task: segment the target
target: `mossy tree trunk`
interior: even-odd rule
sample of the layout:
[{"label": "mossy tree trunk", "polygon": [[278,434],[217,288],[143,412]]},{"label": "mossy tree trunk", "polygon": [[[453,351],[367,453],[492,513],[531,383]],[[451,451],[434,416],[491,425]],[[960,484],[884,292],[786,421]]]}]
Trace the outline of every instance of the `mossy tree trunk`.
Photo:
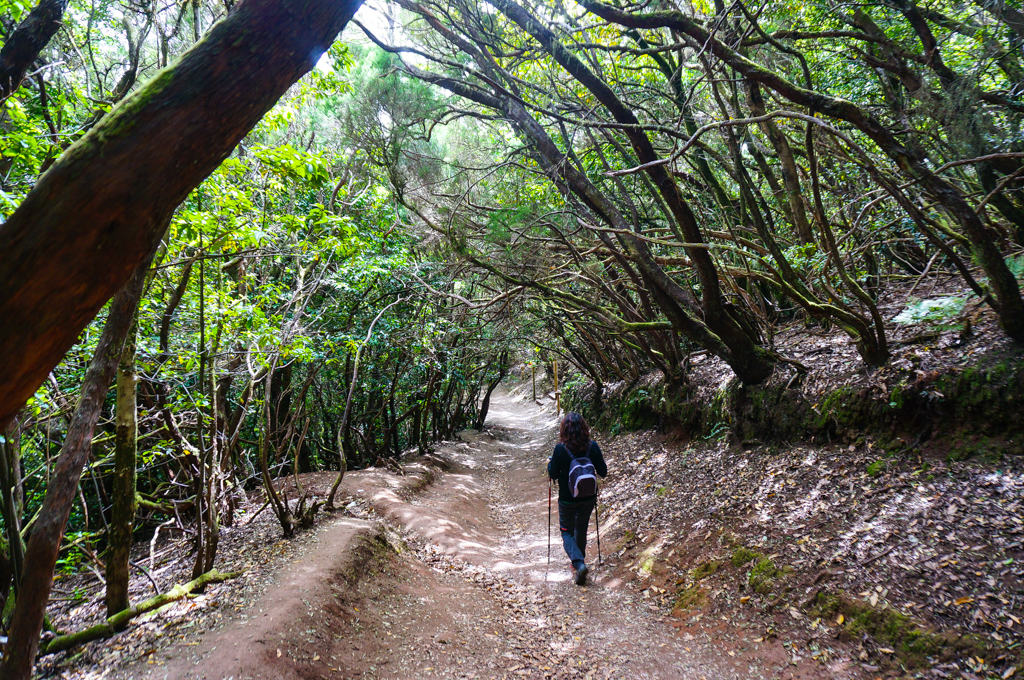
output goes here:
[{"label": "mossy tree trunk", "polygon": [[75,341],[80,332],[160,241],[166,220],[189,192],[211,173],[294,82],[313,67],[360,4],[360,0],[244,0],[176,63],[117,105],[45,173],[0,230],[0,336],[0,356],[19,358],[0,367],[0,429],[4,427]]},{"label": "mossy tree trunk", "polygon": [[208,584],[217,583],[238,576],[240,572],[223,573],[212,569],[188,583],[174,586],[171,590],[153,597],[131,608],[127,608],[109,616],[104,622],[78,632],[60,636],[50,641],[42,651],[43,655],[67,650],[90,641],[111,636],[124,628],[132,618],[183,598],[195,591],[202,591]]},{"label": "mossy tree trunk", "polygon": [[24,503],[22,484],[21,455],[20,449],[21,433],[20,419],[16,419],[4,434],[5,440],[0,445],[0,516],[4,524],[4,532],[0,539],[0,617],[7,611],[19,587],[23,568],[25,547],[22,538],[22,519]]},{"label": "mossy tree trunk", "polygon": [[111,519],[109,525],[107,557],[105,567],[106,590],[105,601],[108,617],[128,608],[129,558],[133,535],[133,527],[137,506],[136,500],[137,418],[136,389],[137,377],[135,368],[137,320],[132,325],[125,340],[118,365],[116,381],[116,421]]}]

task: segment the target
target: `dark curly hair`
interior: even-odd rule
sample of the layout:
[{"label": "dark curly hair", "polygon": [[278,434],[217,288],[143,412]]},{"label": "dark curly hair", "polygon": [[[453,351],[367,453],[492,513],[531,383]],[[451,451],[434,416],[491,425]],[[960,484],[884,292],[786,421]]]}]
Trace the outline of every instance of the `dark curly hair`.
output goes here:
[{"label": "dark curly hair", "polygon": [[566,446],[571,452],[577,455],[582,455],[586,453],[591,440],[589,427],[583,416],[575,412],[567,412],[563,417],[560,423],[560,442]]}]

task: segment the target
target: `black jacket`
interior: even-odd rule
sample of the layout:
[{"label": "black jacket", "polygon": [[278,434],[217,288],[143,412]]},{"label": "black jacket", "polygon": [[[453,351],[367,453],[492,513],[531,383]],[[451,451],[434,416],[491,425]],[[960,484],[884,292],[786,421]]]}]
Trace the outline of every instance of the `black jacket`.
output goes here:
[{"label": "black jacket", "polygon": [[[547,467],[549,478],[558,480],[559,490],[559,495],[558,499],[560,503],[570,503],[578,501],[572,495],[568,480],[569,468],[573,457],[566,446],[560,443],[555,446]],[[591,460],[598,475],[603,478],[607,476],[607,466],[604,460],[599,445],[591,440],[586,456]]]}]

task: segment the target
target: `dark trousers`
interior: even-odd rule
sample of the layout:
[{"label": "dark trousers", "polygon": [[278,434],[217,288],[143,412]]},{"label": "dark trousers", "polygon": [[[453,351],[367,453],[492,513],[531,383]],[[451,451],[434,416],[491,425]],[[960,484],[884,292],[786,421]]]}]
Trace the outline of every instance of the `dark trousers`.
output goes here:
[{"label": "dark trousers", "polygon": [[559,527],[565,551],[574,567],[579,568],[584,564],[588,528],[590,516],[595,506],[596,497],[589,499],[567,503],[563,502],[558,502]]}]

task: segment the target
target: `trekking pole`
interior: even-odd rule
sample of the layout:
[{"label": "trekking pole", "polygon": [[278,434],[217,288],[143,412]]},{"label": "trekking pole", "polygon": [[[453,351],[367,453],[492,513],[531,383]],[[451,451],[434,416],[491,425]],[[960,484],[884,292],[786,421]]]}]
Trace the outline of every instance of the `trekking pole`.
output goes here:
[{"label": "trekking pole", "polygon": [[595,501],[595,515],[596,531],[598,551],[599,560],[598,561],[598,565],[602,564],[601,550],[600,545],[599,511],[599,495]]},{"label": "trekking pole", "polygon": [[550,567],[551,537],[551,506],[552,486],[549,479],[547,487],[548,487],[548,530],[547,553],[547,562],[545,570],[545,584],[548,579],[548,572]]}]

